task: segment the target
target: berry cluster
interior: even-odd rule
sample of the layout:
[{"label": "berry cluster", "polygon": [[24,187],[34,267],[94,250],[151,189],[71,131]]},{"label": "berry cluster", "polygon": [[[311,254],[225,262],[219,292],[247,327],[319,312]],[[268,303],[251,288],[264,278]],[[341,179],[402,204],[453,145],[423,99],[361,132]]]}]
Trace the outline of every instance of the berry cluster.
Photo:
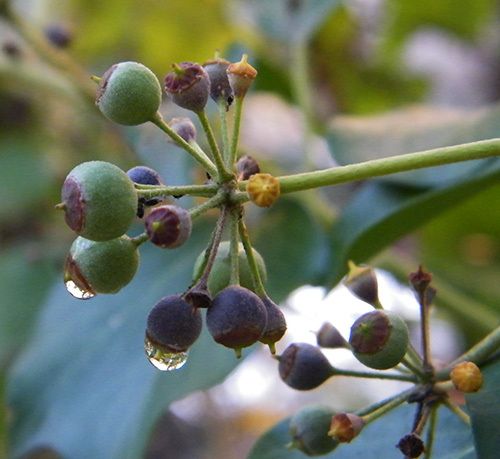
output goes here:
[{"label": "berry cluster", "polygon": [[[352,294],[374,307],[373,311],[364,314],[353,323],[348,342],[331,323],[325,323],[317,333],[317,346],[305,343],[293,343],[278,357],[280,378],[289,386],[297,390],[310,390],[318,387],[334,376],[351,376],[405,381],[414,383],[416,387],[354,413],[335,413],[329,406],[317,405],[305,406],[290,419],[289,430],[291,440],[289,447],[298,449],[310,456],[322,455],[331,452],[341,443],[350,443],[366,425],[404,402],[418,404],[412,431],[401,438],[396,446],[406,458],[418,458],[425,450],[425,444],[420,435],[432,411],[443,403],[463,417],[468,416],[449,400],[447,390],[454,388],[464,392],[474,392],[480,389],[482,384],[482,375],[478,366],[469,361],[461,361],[440,374],[436,371],[429,358],[428,349],[428,311],[436,292],[430,285],[431,275],[421,270],[410,275],[410,281],[421,307],[423,341],[425,345],[422,358],[414,349],[409,340],[408,328],[403,320],[395,313],[384,310],[379,300],[377,280],[374,271],[366,266],[357,266],[350,262],[350,269],[344,283]],[[393,373],[364,372],[345,370],[333,367],[320,348],[348,348],[359,362],[370,368],[378,370],[395,369]]]},{"label": "berry cluster", "polygon": [[[62,188],[62,202],[55,207],[64,211],[66,223],[78,236],[71,247],[65,263],[64,280],[69,292],[79,299],[89,299],[97,294],[117,292],[132,280],[139,264],[139,246],[148,241],[163,249],[174,249],[184,244],[191,236],[193,220],[211,208],[221,211],[209,244],[195,262],[192,283],[184,292],[161,298],[148,314],[145,335],[145,351],[150,362],[161,370],[174,370],[185,363],[189,349],[200,335],[202,327],[201,309],[206,309],[206,325],[214,340],[241,355],[241,350],[259,341],[268,345],[274,354],[275,344],[286,331],[285,318],[278,306],[269,298],[264,287],[267,275],[263,257],[252,247],[243,219],[244,203],[249,200],[262,207],[269,207],[279,196],[279,181],[268,174],[261,174],[257,162],[249,156],[237,157],[239,125],[243,100],[257,73],[244,55],[240,62],[232,63],[218,57],[201,65],[190,62],[174,64],[164,80],[164,90],[174,104],[196,113],[204,130],[210,150],[206,152],[197,142],[196,128],[190,118],[175,118],[166,124],[159,111],[162,100],[162,86],[152,71],[143,65],[135,62],[121,62],[110,67],[101,78],[92,77],[98,84],[96,104],[107,118],[122,125],[137,125],[147,122],[155,124],[204,168],[209,179],[205,184],[175,187],[166,185],[157,172],[145,166],[137,166],[125,172],[113,164],[101,161],[90,161],[78,165],[67,175]],[[209,98],[213,99],[220,109],[222,146],[218,143],[205,111]],[[168,202],[168,196],[178,197],[187,194],[208,198],[205,202],[189,210]],[[144,233],[131,238],[125,234],[137,217],[144,220]],[[232,139],[229,138],[226,116],[234,104]],[[228,241],[222,241],[225,232],[229,233]]]}]

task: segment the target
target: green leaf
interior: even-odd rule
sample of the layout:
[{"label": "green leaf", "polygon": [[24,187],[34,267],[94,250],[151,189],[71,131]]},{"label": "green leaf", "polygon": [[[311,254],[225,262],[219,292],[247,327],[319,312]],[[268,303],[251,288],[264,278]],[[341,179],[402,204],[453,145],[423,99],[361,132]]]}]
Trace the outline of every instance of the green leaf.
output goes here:
[{"label": "green leaf", "polygon": [[474,441],[478,455],[481,459],[493,459],[497,458],[500,447],[500,440],[498,428],[500,424],[500,358],[482,369],[484,380],[482,388],[476,393],[466,394],[467,405],[471,418]]},{"label": "green leaf", "polygon": [[500,162],[497,158],[478,163],[476,168],[468,174],[467,178],[449,181],[427,190],[422,190],[412,187],[403,187],[392,184],[374,181],[363,186],[353,199],[344,209],[332,228],[331,268],[331,278],[333,283],[338,282],[345,272],[347,260],[351,259],[358,263],[368,259],[399,238],[417,228],[429,220],[481,190],[496,183],[500,176]]},{"label": "green leaf", "polygon": [[145,324],[148,312],[162,296],[181,292],[190,284],[192,268],[195,258],[209,239],[209,224],[197,226],[187,245],[173,251],[162,251],[155,247],[141,247],[142,263],[135,280],[117,295],[99,296],[86,302],[72,299],[65,290],[61,282],[54,286],[33,337],[25,352],[19,356],[9,375],[8,398],[13,413],[12,438],[13,453],[18,455],[38,445],[49,445],[66,457],[73,459],[136,459],[140,457],[156,419],[170,403],[196,390],[205,389],[221,381],[237,363],[233,352],[214,343],[206,332],[191,349],[187,364],[177,371],[165,373],[156,370],[145,358],[143,346]]},{"label": "green leaf", "polygon": [[268,274],[268,280],[266,287],[275,301],[280,301],[294,289],[302,285],[315,282],[320,272],[324,269],[327,250],[327,239],[324,231],[303,203],[294,199],[282,198],[274,206],[266,211],[266,215],[251,232],[251,236],[256,248],[265,260]]},{"label": "green leaf", "polygon": [[[416,407],[411,405],[405,405],[394,410],[365,427],[359,436],[350,444],[341,445],[332,452],[321,457],[325,459],[355,459],[359,458],[368,459],[401,459],[401,453],[395,447],[401,437],[410,432]],[[476,456],[472,442],[472,435],[469,427],[448,410],[441,408],[438,413],[437,427],[433,452],[433,457],[441,459],[475,459]],[[264,434],[253,447],[247,459],[305,459],[309,457],[297,450],[289,450],[286,446],[291,440],[288,429],[289,419],[285,419]],[[423,437],[425,441],[425,432]]]},{"label": "green leaf", "polygon": [[38,309],[41,302],[45,297],[54,277],[55,271],[49,259],[30,259],[29,247],[24,247],[19,245],[3,251],[0,261],[0,293],[4,307],[0,307],[0,368],[4,366],[19,350],[29,336],[38,315]]},{"label": "green leaf", "polygon": [[263,0],[257,0],[252,2],[239,2],[246,4],[242,8],[246,15],[253,18],[261,32],[271,38],[284,42],[284,43],[305,41],[310,38],[332,11],[342,4],[339,0],[317,0],[313,1],[297,0],[277,0],[273,1]]}]

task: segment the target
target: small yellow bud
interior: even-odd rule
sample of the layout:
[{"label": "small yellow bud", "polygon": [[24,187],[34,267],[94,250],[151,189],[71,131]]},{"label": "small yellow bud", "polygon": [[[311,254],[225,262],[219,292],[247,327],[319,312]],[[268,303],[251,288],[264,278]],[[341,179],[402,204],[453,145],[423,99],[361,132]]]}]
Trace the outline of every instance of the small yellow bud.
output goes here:
[{"label": "small yellow bud", "polygon": [[250,200],[260,207],[269,207],[277,200],[280,195],[280,183],[278,179],[267,173],[258,173],[251,176],[248,181],[247,190]]},{"label": "small yellow bud", "polygon": [[450,373],[451,379],[455,387],[459,390],[466,393],[477,392],[481,388],[483,381],[482,373],[478,366],[472,362],[467,361],[456,364]]}]

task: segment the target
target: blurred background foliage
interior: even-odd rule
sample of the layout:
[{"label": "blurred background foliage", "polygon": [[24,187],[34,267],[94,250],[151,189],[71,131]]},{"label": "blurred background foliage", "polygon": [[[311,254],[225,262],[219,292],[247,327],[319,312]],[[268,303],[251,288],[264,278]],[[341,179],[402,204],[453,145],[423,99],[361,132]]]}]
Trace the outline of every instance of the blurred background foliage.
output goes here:
[{"label": "blurred background foliage", "polygon": [[[191,264],[208,239],[201,224],[197,236],[181,251],[167,254],[145,249],[138,278],[118,295],[83,304],[68,297],[61,285],[61,265],[73,237],[54,210],[66,172],[83,160],[110,160],[125,169],[142,162],[158,169],[169,185],[204,180],[191,161],[150,126],[122,128],[104,119],[94,105],[91,74],[101,75],[114,62],[137,59],[162,77],[174,62],[188,60],[204,62],[218,50],[233,60],[246,51],[260,73],[245,111],[241,150],[256,156],[266,170],[281,174],[500,136],[500,2],[493,0],[442,1],[364,0],[167,0],[0,0],[0,404],[0,453],[6,457],[87,459],[244,457],[255,435],[272,422],[271,414],[251,412],[232,435],[237,438],[228,448],[228,425],[209,410],[195,429],[165,410],[171,402],[222,381],[237,363],[231,354],[206,341],[195,346],[187,366],[174,375],[158,375],[142,356],[142,335],[146,313],[158,298],[189,285]],[[500,304],[500,186],[500,162],[484,160],[290,196],[265,213],[249,208],[248,217],[255,244],[267,261],[270,293],[281,302],[291,290],[307,283],[332,287],[344,275],[347,258],[386,267],[401,277],[420,262],[433,272],[439,289],[439,311],[457,326],[470,345],[498,324]],[[166,117],[187,114],[167,102],[162,109]],[[197,446],[184,439],[194,436]]]}]

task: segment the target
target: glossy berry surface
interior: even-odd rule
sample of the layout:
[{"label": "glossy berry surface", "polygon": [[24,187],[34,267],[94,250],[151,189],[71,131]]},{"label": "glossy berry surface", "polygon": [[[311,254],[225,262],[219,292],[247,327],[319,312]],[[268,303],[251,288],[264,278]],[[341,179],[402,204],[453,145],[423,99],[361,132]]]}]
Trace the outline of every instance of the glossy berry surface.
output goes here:
[{"label": "glossy berry surface", "polygon": [[201,315],[198,309],[194,308],[179,295],[172,295],[163,298],[156,304],[150,312],[147,319],[146,336],[151,343],[165,351],[174,352],[182,352],[187,350],[197,339],[201,333],[202,325],[202,320]]},{"label": "glossy berry surface", "polygon": [[218,58],[204,63],[203,66],[209,76],[210,82],[210,97],[216,102],[224,101],[227,107],[232,104],[233,94],[227,74],[227,69],[230,64],[227,60]]},{"label": "glossy berry surface", "polygon": [[127,171],[128,176],[132,182],[139,184],[150,185],[162,185],[162,180],[158,172],[153,169],[146,166],[135,166]]},{"label": "glossy berry surface", "polygon": [[138,125],[151,120],[157,112],[161,103],[161,86],[157,78],[152,71],[142,64],[128,61],[116,64],[109,68],[104,74],[99,84],[96,102],[101,112],[108,118],[117,123],[125,125]]},{"label": "glossy berry surface", "polygon": [[333,410],[327,406],[319,405],[305,406],[290,418],[289,431],[292,438],[291,447],[298,449],[309,456],[318,456],[326,454],[334,450],[339,443],[327,435],[329,430],[332,418],[335,414]]},{"label": "glossy berry surface", "polygon": [[[213,266],[208,279],[208,288],[211,294],[215,295],[229,285],[231,268],[230,253],[230,244],[227,240],[220,243]],[[244,248],[242,243],[239,243],[238,253],[239,261],[239,275],[240,285],[248,289],[254,289],[252,276]],[[263,258],[254,248],[253,253],[256,260],[261,279],[265,283],[267,279],[267,272]],[[195,263],[192,276],[196,279],[201,275],[201,270],[203,263],[205,252],[202,252],[198,257]]]},{"label": "glossy berry surface", "polygon": [[178,206],[170,205],[164,205],[155,208],[148,214],[145,220],[146,231],[151,242],[162,248],[175,248],[180,246],[185,243],[191,234],[192,225],[190,215],[188,211]]},{"label": "glossy berry surface", "polygon": [[87,292],[93,295],[97,293],[116,293],[133,279],[139,264],[139,254],[135,243],[127,235],[107,241],[98,242],[79,237],[73,242],[66,260],[64,278],[65,282],[73,282],[80,291]]},{"label": "glossy berry surface", "polygon": [[283,353],[279,356],[279,373],[282,380],[289,386],[298,390],[310,390],[318,387],[334,374],[334,369],[319,348],[306,343],[293,343],[287,347]]},{"label": "glossy berry surface", "polygon": [[259,339],[264,332],[267,320],[266,308],[259,297],[251,291],[243,287],[233,285],[224,289],[216,295],[208,309],[206,319],[208,330],[216,342],[230,348],[239,349],[252,345]]},{"label": "glossy berry surface", "polygon": [[259,339],[260,342],[268,345],[274,354],[274,344],[280,340],[286,332],[287,328],[286,320],[284,315],[280,308],[269,297],[261,298],[266,308],[267,316],[267,323],[263,334]]},{"label": "glossy berry surface", "polygon": [[397,314],[387,311],[377,310],[365,314],[358,318],[351,327],[351,332],[349,340],[354,356],[363,364],[371,368],[378,369],[388,369],[393,367],[400,363],[406,353],[409,341],[409,334],[408,329],[405,323]]},{"label": "glossy berry surface", "polygon": [[124,171],[113,164],[101,161],[90,161],[78,165],[69,173],[64,182],[61,194],[63,208],[65,212],[65,220],[69,227],[78,234],[88,239],[99,241],[109,240],[124,235],[135,218],[138,200],[137,193],[132,182]]}]

